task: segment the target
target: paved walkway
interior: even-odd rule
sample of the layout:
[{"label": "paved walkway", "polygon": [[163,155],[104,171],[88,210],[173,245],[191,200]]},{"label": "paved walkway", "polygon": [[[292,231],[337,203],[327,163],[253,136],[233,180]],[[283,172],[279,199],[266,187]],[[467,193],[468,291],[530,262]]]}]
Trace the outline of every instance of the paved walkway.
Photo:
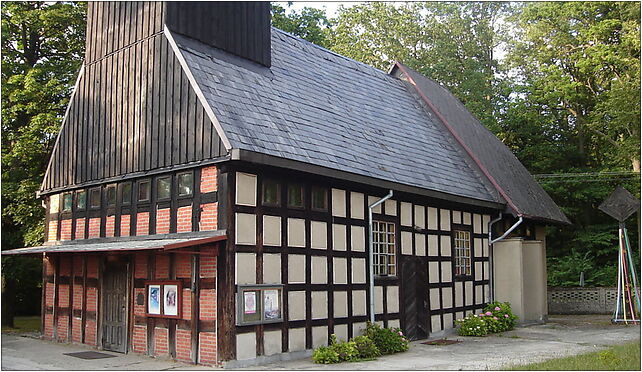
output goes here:
[{"label": "paved walkway", "polygon": [[[463,342],[444,346],[434,346],[413,342],[408,352],[380,358],[374,361],[331,365],[316,365],[308,359],[268,364],[254,367],[250,369],[295,370],[316,370],[320,369],[347,370],[491,370],[505,368],[511,365],[535,362],[547,359],[595,351],[610,345],[640,340],[640,326],[611,325],[608,316],[559,316],[551,318],[547,324],[522,327],[504,334],[485,337],[449,337]],[[80,345],[61,344],[18,335],[2,334],[2,370],[201,370],[213,368],[192,365],[131,354],[105,353],[116,356],[112,358],[85,360],[65,355],[64,353],[93,350]]]}]

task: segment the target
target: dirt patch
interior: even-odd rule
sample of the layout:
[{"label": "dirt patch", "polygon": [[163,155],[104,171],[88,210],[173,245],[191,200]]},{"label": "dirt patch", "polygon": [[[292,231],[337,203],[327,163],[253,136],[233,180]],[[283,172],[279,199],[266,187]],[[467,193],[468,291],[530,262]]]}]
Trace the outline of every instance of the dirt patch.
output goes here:
[{"label": "dirt patch", "polygon": [[437,346],[456,344],[456,343],[460,343],[463,341],[458,340],[438,339],[436,340],[432,340],[424,342],[422,342],[422,344],[429,345],[439,345]]}]

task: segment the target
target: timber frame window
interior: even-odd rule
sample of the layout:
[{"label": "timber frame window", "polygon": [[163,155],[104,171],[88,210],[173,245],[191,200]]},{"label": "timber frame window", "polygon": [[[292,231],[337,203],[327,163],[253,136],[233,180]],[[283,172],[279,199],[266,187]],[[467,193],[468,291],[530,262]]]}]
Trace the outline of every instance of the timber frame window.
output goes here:
[{"label": "timber frame window", "polygon": [[470,231],[460,230],[453,230],[453,238],[454,258],[455,262],[454,267],[456,276],[471,276],[471,236]]},{"label": "timber frame window", "polygon": [[372,229],[373,243],[373,260],[374,274],[380,276],[396,276],[396,231],[394,222],[373,221]]},{"label": "timber frame window", "polygon": [[314,186],[311,189],[311,206],[312,210],[319,211],[327,211],[328,207],[328,193],[326,188]]},{"label": "timber frame window", "polygon": [[140,202],[148,202],[150,199],[150,183],[149,179],[144,180],[138,181],[138,196],[137,200]]},{"label": "timber frame window", "polygon": [[177,176],[178,182],[178,196],[181,197],[191,196],[193,193],[193,174],[190,170],[190,172],[179,173]]},{"label": "timber frame window", "polygon": [[121,204],[126,205],[127,205],[131,204],[132,196],[132,184],[131,182],[127,182],[122,184],[121,185]]},{"label": "timber frame window", "polygon": [[280,185],[277,181],[269,179],[265,179],[262,184],[262,204],[268,206],[280,206],[281,202],[280,191]]},{"label": "timber frame window", "polygon": [[172,190],[171,180],[171,176],[163,176],[165,177],[160,177],[156,179],[157,185],[157,190],[156,194],[157,196],[157,200],[166,200],[170,199]]},{"label": "timber frame window", "polygon": [[283,321],[283,313],[282,309],[283,299],[283,285],[273,284],[267,284],[263,285],[239,285],[237,293],[237,325],[244,325],[274,323]]},{"label": "timber frame window", "polygon": [[76,209],[79,210],[85,210],[86,206],[87,198],[87,194],[85,190],[79,190],[77,191],[76,192]]},{"label": "timber frame window", "polygon": [[62,211],[64,212],[68,212],[72,210],[73,200],[73,194],[71,193],[64,193],[63,196],[63,202]]},{"label": "timber frame window", "polygon": [[116,185],[114,184],[112,185],[108,185],[106,188],[106,201],[108,206],[114,206],[116,203],[117,192]]},{"label": "timber frame window", "polygon": [[101,189],[102,188],[98,187],[90,190],[90,208],[95,209],[96,209],[100,208],[101,204]]},{"label": "timber frame window", "polygon": [[295,208],[300,209],[304,208],[304,185],[296,183],[298,184],[289,184],[287,190],[287,206],[290,208]]}]

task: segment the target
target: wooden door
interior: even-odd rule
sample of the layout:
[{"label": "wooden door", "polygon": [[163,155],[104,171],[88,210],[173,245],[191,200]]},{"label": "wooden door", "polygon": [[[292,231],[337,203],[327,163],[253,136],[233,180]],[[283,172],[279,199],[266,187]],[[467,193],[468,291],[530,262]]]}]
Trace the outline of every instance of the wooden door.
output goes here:
[{"label": "wooden door", "polygon": [[103,349],[119,352],[126,352],[127,346],[127,327],[128,305],[127,297],[128,283],[128,276],[127,263],[106,263],[102,283],[103,302],[102,311],[102,339]]},{"label": "wooden door", "polygon": [[427,274],[427,264],[423,258],[416,257],[406,258],[402,267],[404,318],[404,333],[409,339],[413,340],[426,338],[428,334],[428,321],[429,317],[427,299],[427,283],[428,279]]}]

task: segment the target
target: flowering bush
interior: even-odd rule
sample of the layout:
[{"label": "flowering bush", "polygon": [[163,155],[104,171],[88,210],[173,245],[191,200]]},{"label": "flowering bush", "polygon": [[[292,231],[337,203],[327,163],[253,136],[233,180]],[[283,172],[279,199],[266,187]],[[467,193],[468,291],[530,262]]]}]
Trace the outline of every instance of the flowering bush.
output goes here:
[{"label": "flowering bush", "polygon": [[313,351],[312,358],[315,363],[322,364],[331,364],[340,362],[339,356],[335,350],[330,346],[321,346]]},{"label": "flowering bush", "polygon": [[485,336],[488,332],[487,326],[486,322],[483,317],[475,314],[471,314],[462,319],[457,319],[456,321],[459,325],[458,334],[462,336]]},{"label": "flowering bush", "polygon": [[351,340],[356,344],[356,348],[359,353],[359,357],[362,359],[373,359],[381,355],[381,353],[374,342],[370,338],[366,336],[356,336]]},{"label": "flowering bush", "polygon": [[373,341],[381,353],[382,354],[391,354],[399,352],[407,351],[409,347],[409,342],[402,332],[399,328],[381,328],[379,325],[368,322],[365,331],[365,335]]},{"label": "flowering bush", "polygon": [[[515,325],[517,318],[512,312],[511,308],[510,303],[506,302],[494,302],[488,304],[483,310],[487,315],[486,319],[490,319],[488,324],[494,324],[494,329],[492,333],[508,331],[513,329]],[[490,328],[488,332],[491,332]]]}]

